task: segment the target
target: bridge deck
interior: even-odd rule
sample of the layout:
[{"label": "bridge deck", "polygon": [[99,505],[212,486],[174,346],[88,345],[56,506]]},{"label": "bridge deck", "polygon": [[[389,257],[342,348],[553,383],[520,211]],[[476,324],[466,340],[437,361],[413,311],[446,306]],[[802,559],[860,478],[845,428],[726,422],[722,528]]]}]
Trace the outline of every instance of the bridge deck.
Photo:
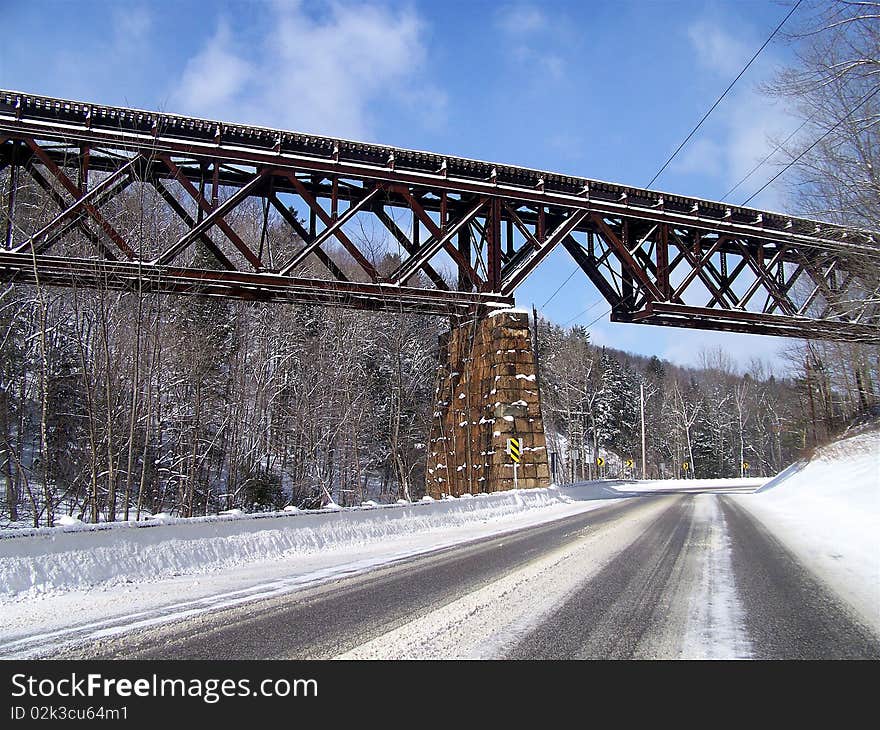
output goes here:
[{"label": "bridge deck", "polygon": [[[0,277],[23,280],[43,271],[45,283],[87,282],[96,261],[114,262],[114,285],[129,286],[134,280],[126,266],[134,265],[151,288],[261,299],[309,300],[358,306],[452,313],[510,303],[517,287],[550,252],[562,246],[608,300],[614,320],[791,335],[878,340],[878,239],[870,232],[744,207],[527,168],[294,132],[52,98],[0,90],[0,169],[9,167],[6,206],[6,251],[0,258]],[[146,186],[160,196],[183,229],[177,240],[155,250],[132,244],[112,221],[132,184]],[[38,221],[15,210],[22,177],[39,187],[59,212]],[[263,251],[268,211],[288,225],[300,246],[278,255]],[[381,270],[362,233],[367,218],[400,255],[394,270]],[[244,235],[233,221],[243,203],[256,198],[267,211],[259,241]],[[211,252],[221,270],[208,277],[188,260],[199,245]],[[303,275],[304,269],[317,260],[330,274],[327,280]]]}]

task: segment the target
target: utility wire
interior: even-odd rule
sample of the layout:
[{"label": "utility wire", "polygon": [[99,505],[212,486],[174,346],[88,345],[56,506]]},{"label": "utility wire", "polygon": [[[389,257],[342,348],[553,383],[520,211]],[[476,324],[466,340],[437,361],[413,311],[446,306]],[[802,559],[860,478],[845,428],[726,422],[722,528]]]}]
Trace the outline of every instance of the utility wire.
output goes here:
[{"label": "utility wire", "polygon": [[759,189],[748,198],[741,203],[741,206],[745,206],[768,187],[816,146],[834,131],[845,121],[857,111],[873,97],[880,92],[880,86],[868,94],[863,97],[861,101],[836,123],[792,160],[787,164],[774,176],[769,180]]},{"label": "utility wire", "polygon": [[803,0],[799,0],[778,25],[767,39],[733,80],[692,130],[645,187],[649,188],[657,179],[698,130],[737,82],[776,35],[785,23],[800,5]]},{"label": "utility wire", "polygon": [[767,162],[799,132],[803,129],[810,120],[808,119],[803,122],[800,126],[791,133],[762,160],[756,165],[738,182],[719,199],[723,201],[736,190],[754,174],[759,169]]},{"label": "utility wire", "polygon": [[542,311],[546,307],[548,303],[554,299],[555,297],[561,290],[581,268],[578,265],[570,274],[545,302],[541,307]]},{"label": "utility wire", "polygon": [[[604,299],[599,299],[591,305],[581,312],[568,320],[561,326],[566,327],[568,325],[581,317],[594,308],[599,304],[605,301]],[[605,314],[611,311],[610,309],[604,314],[600,315],[597,319],[590,323],[591,324],[605,316]]]},{"label": "utility wire", "polygon": [[597,322],[602,319],[613,311],[613,307],[612,307],[600,315],[584,326],[586,328],[590,327]]}]

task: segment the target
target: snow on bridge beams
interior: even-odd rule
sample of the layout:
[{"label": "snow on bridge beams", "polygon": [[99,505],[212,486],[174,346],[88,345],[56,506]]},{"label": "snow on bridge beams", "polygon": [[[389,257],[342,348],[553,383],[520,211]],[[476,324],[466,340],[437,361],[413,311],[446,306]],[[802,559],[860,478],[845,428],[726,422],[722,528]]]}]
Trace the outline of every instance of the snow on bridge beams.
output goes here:
[{"label": "snow on bridge beams", "polygon": [[[510,304],[517,286],[557,247],[568,252],[611,305],[613,321],[880,342],[880,254],[875,234],[748,208],[524,168],[277,130],[0,91],[0,180],[5,185],[0,232],[4,239],[0,279],[181,292],[262,300],[301,301],[432,313],[471,314]],[[153,229],[131,211],[148,206]]]}]

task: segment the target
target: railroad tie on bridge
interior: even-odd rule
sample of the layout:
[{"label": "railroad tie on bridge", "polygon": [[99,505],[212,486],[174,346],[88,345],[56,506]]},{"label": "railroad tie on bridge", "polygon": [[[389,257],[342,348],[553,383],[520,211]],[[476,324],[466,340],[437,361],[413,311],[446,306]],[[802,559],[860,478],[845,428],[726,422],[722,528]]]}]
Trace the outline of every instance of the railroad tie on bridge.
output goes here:
[{"label": "railroad tie on bridge", "polygon": [[508,308],[455,328],[440,338],[441,362],[437,380],[436,402],[430,440],[426,485],[429,494],[435,498],[500,491],[514,488],[514,463],[506,452],[507,438],[518,438],[522,445],[521,461],[518,467],[517,484],[519,488],[547,487],[550,479],[545,436],[538,391],[536,365],[527,313]]}]

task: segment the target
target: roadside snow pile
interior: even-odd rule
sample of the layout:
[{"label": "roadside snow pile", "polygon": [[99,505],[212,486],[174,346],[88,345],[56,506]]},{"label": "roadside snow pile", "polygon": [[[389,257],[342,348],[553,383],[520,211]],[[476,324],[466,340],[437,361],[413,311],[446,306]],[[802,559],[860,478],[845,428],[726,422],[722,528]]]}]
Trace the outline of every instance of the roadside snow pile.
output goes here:
[{"label": "roadside snow pile", "polygon": [[[344,509],[335,505],[323,512],[276,512],[257,515],[229,514],[223,516],[187,519],[164,518],[150,521],[17,530],[0,533],[0,598],[9,599],[109,585],[213,572],[244,563],[367,546],[394,537],[431,532],[438,533],[461,526],[500,520],[509,516],[565,505],[579,499],[596,500],[595,488],[587,486],[563,489],[555,488],[510,491],[459,499]],[[609,490],[602,498],[623,496]]]},{"label": "roadside snow pile", "polygon": [[811,461],[790,467],[754,494],[738,496],[737,500],[807,564],[813,568],[878,629],[880,629],[880,432],[871,432],[842,440],[820,450]]},{"label": "roadside snow pile", "polygon": [[767,481],[767,477],[746,477],[748,478],[706,479],[679,479],[657,480],[642,480],[631,482],[621,482],[621,487],[632,493],[659,492],[673,491],[677,492],[730,490],[735,491],[755,490],[763,486]]}]

